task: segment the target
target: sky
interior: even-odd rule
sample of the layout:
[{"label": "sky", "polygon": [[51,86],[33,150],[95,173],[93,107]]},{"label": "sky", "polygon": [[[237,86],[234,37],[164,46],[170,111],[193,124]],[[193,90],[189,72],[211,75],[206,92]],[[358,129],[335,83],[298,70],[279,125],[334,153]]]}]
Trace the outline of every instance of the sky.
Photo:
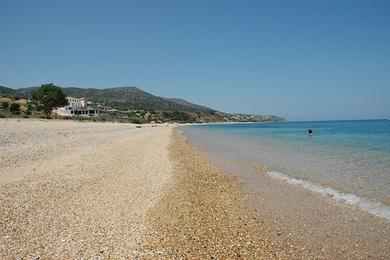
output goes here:
[{"label": "sky", "polygon": [[226,112],[280,115],[290,120],[318,120],[390,118],[390,1],[362,0],[259,0],[255,1],[239,0],[199,0],[119,1],[56,0],[40,1],[0,0],[0,85],[13,88],[34,86],[51,82],[63,87],[104,88],[123,86],[136,86],[153,94],[166,97],[178,97]]}]

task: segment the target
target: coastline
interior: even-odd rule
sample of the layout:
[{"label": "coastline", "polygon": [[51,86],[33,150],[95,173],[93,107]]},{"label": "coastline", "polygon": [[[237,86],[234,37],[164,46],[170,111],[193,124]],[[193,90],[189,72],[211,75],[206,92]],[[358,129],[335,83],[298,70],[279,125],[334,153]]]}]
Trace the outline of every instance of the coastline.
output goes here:
[{"label": "coastline", "polygon": [[13,120],[2,120],[0,147],[0,259],[20,258],[136,258],[140,259],[161,258],[207,258],[278,259],[282,258],[305,259],[382,259],[390,257],[389,240],[390,228],[387,221],[354,209],[347,205],[336,204],[332,199],[274,179],[262,172],[263,167],[258,165],[258,171],[235,172],[234,162],[224,165],[219,164],[212,160],[207,152],[188,144],[188,140],[178,127],[171,126],[144,126],[140,129],[131,124],[95,123],[81,123],[69,121]]},{"label": "coastline", "polygon": [[[293,255],[298,252],[297,258],[341,258],[345,259],[358,258],[386,258],[390,256],[390,251],[388,247],[390,230],[387,220],[374,216],[347,204],[334,201],[330,196],[324,196],[295,185],[290,185],[283,181],[275,179],[266,174],[264,165],[250,165],[250,162],[241,162],[239,168],[236,161],[221,162],[210,156],[205,150],[186,144],[190,150],[193,149],[202,155],[205,164],[210,164],[212,168],[217,168],[220,173],[232,177],[238,188],[240,198],[246,198],[232,210],[236,210],[240,206],[246,216],[255,210],[257,217],[262,218],[266,217],[275,223],[268,226],[270,231],[264,239],[272,239],[272,234],[277,230],[284,230],[278,234],[287,240],[287,244],[296,245],[300,250],[291,253]],[[279,252],[285,252],[286,246],[275,250]],[[242,164],[247,164],[245,168],[241,168]]]},{"label": "coastline", "polygon": [[172,135],[170,147],[170,156],[173,162],[172,180],[166,187],[164,194],[157,204],[148,211],[148,228],[143,236],[143,241],[140,245],[139,257],[185,258],[196,259],[207,258],[211,259],[224,258],[284,258],[292,254],[296,257],[303,257],[301,250],[290,241],[279,235],[283,228],[270,217],[257,214],[257,209],[249,210],[246,206],[247,194],[241,191],[237,178],[228,174],[207,161],[205,154],[186,144],[186,138],[175,129]]},{"label": "coastline", "polygon": [[344,205],[337,204],[331,199],[285,183],[258,172],[244,176],[221,166],[210,160],[206,152],[193,147],[186,142],[186,138],[176,130],[173,134],[170,149],[170,155],[174,162],[173,178],[161,200],[148,212],[149,224],[144,243],[139,246],[143,249],[140,255],[145,257],[156,256],[179,258],[231,258],[235,257],[248,258],[295,258],[346,259],[387,258],[390,254],[388,246],[390,230],[387,221]]}]

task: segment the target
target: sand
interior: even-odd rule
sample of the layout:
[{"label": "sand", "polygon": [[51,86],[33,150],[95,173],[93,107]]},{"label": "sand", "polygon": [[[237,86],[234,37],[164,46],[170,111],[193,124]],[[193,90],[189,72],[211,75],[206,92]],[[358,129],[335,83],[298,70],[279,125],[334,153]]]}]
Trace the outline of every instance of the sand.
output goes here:
[{"label": "sand", "polygon": [[348,259],[385,259],[390,257],[388,236],[390,232],[388,222],[379,220],[367,214],[335,204],[329,199],[286,185],[264,176],[257,180],[236,175],[211,163],[205,153],[188,145],[184,136],[171,126],[143,126],[139,129],[130,124],[98,123],[78,123],[70,121],[0,120],[0,258],[70,259],[74,258],[113,259]]},{"label": "sand", "polygon": [[207,154],[186,144],[186,139],[175,131],[173,135],[170,148],[171,156],[175,159],[173,165],[172,178],[163,197],[148,213],[149,222],[142,246],[146,257],[155,256],[166,258],[213,259],[361,259],[388,259],[390,255],[389,222],[342,204],[335,203],[331,198],[327,198],[295,186],[291,186],[255,172],[251,179],[240,176],[216,166],[210,162]]},{"label": "sand", "polygon": [[173,177],[166,189],[165,194],[156,206],[151,209],[148,214],[149,221],[147,231],[143,236],[143,242],[140,246],[144,258],[156,257],[170,259],[260,259],[283,258],[293,254],[296,258],[302,256],[296,246],[280,236],[281,230],[279,224],[266,216],[257,213],[255,209],[248,210],[244,205],[246,205],[247,197],[245,193],[240,192],[240,186],[236,178],[220,170],[208,162],[204,154],[192,148],[185,143],[185,138],[176,132],[173,135],[173,141],[170,147],[172,157],[176,159],[173,165]]},{"label": "sand", "polygon": [[159,199],[163,187],[171,175],[171,167],[167,147],[172,129],[171,127],[144,127],[138,130],[135,125],[107,123],[80,123],[69,121],[9,120],[0,120],[0,259],[30,258],[46,258],[67,259],[86,257],[121,258],[135,255],[137,243],[144,228],[144,217],[149,208]]}]

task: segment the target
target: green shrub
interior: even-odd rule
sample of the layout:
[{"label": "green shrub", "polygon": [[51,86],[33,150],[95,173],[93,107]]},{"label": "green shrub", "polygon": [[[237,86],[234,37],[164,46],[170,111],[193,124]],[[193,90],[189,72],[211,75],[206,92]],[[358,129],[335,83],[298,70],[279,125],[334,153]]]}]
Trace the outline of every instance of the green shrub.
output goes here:
[{"label": "green shrub", "polygon": [[26,115],[31,115],[33,110],[34,110],[34,108],[31,102],[28,102],[27,104],[26,113],[25,111]]},{"label": "green shrub", "polygon": [[144,122],[144,120],[140,118],[136,117],[131,117],[128,119],[129,123],[138,124],[143,124]]},{"label": "green shrub", "polygon": [[129,118],[132,117],[137,117],[137,114],[134,112],[129,112],[131,113],[127,113],[127,115]]},{"label": "green shrub", "polygon": [[93,116],[92,121],[97,122],[105,122],[106,120],[106,118],[98,116],[99,117],[94,117]]},{"label": "green shrub", "polygon": [[0,113],[0,118],[6,118],[6,116]]},{"label": "green shrub", "polygon": [[180,111],[168,112],[164,111],[163,114],[164,120],[166,121],[183,122],[189,123],[194,121],[194,118],[189,114],[185,112]]},{"label": "green shrub", "polygon": [[13,103],[11,104],[9,109],[11,113],[17,115],[15,114],[20,114],[20,105],[16,103]]},{"label": "green shrub", "polygon": [[85,117],[79,116],[75,116],[72,118],[76,121],[84,121],[87,119]]}]

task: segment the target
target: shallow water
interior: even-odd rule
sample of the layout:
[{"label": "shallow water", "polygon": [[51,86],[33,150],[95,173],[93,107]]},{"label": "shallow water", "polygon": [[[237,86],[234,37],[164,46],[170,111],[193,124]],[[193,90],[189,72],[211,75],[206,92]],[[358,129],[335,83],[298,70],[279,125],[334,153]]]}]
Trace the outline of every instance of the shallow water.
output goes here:
[{"label": "shallow water", "polygon": [[[242,124],[206,125],[183,127],[184,134],[189,137],[189,143],[207,151],[216,159],[245,162],[251,165],[262,164],[267,166],[269,176],[284,181],[292,185],[297,185],[310,190],[331,196],[340,201],[355,205],[366,211],[390,220],[390,120],[366,120],[364,121],[331,121]],[[314,135],[309,137],[306,133],[308,128],[313,129]]]}]

